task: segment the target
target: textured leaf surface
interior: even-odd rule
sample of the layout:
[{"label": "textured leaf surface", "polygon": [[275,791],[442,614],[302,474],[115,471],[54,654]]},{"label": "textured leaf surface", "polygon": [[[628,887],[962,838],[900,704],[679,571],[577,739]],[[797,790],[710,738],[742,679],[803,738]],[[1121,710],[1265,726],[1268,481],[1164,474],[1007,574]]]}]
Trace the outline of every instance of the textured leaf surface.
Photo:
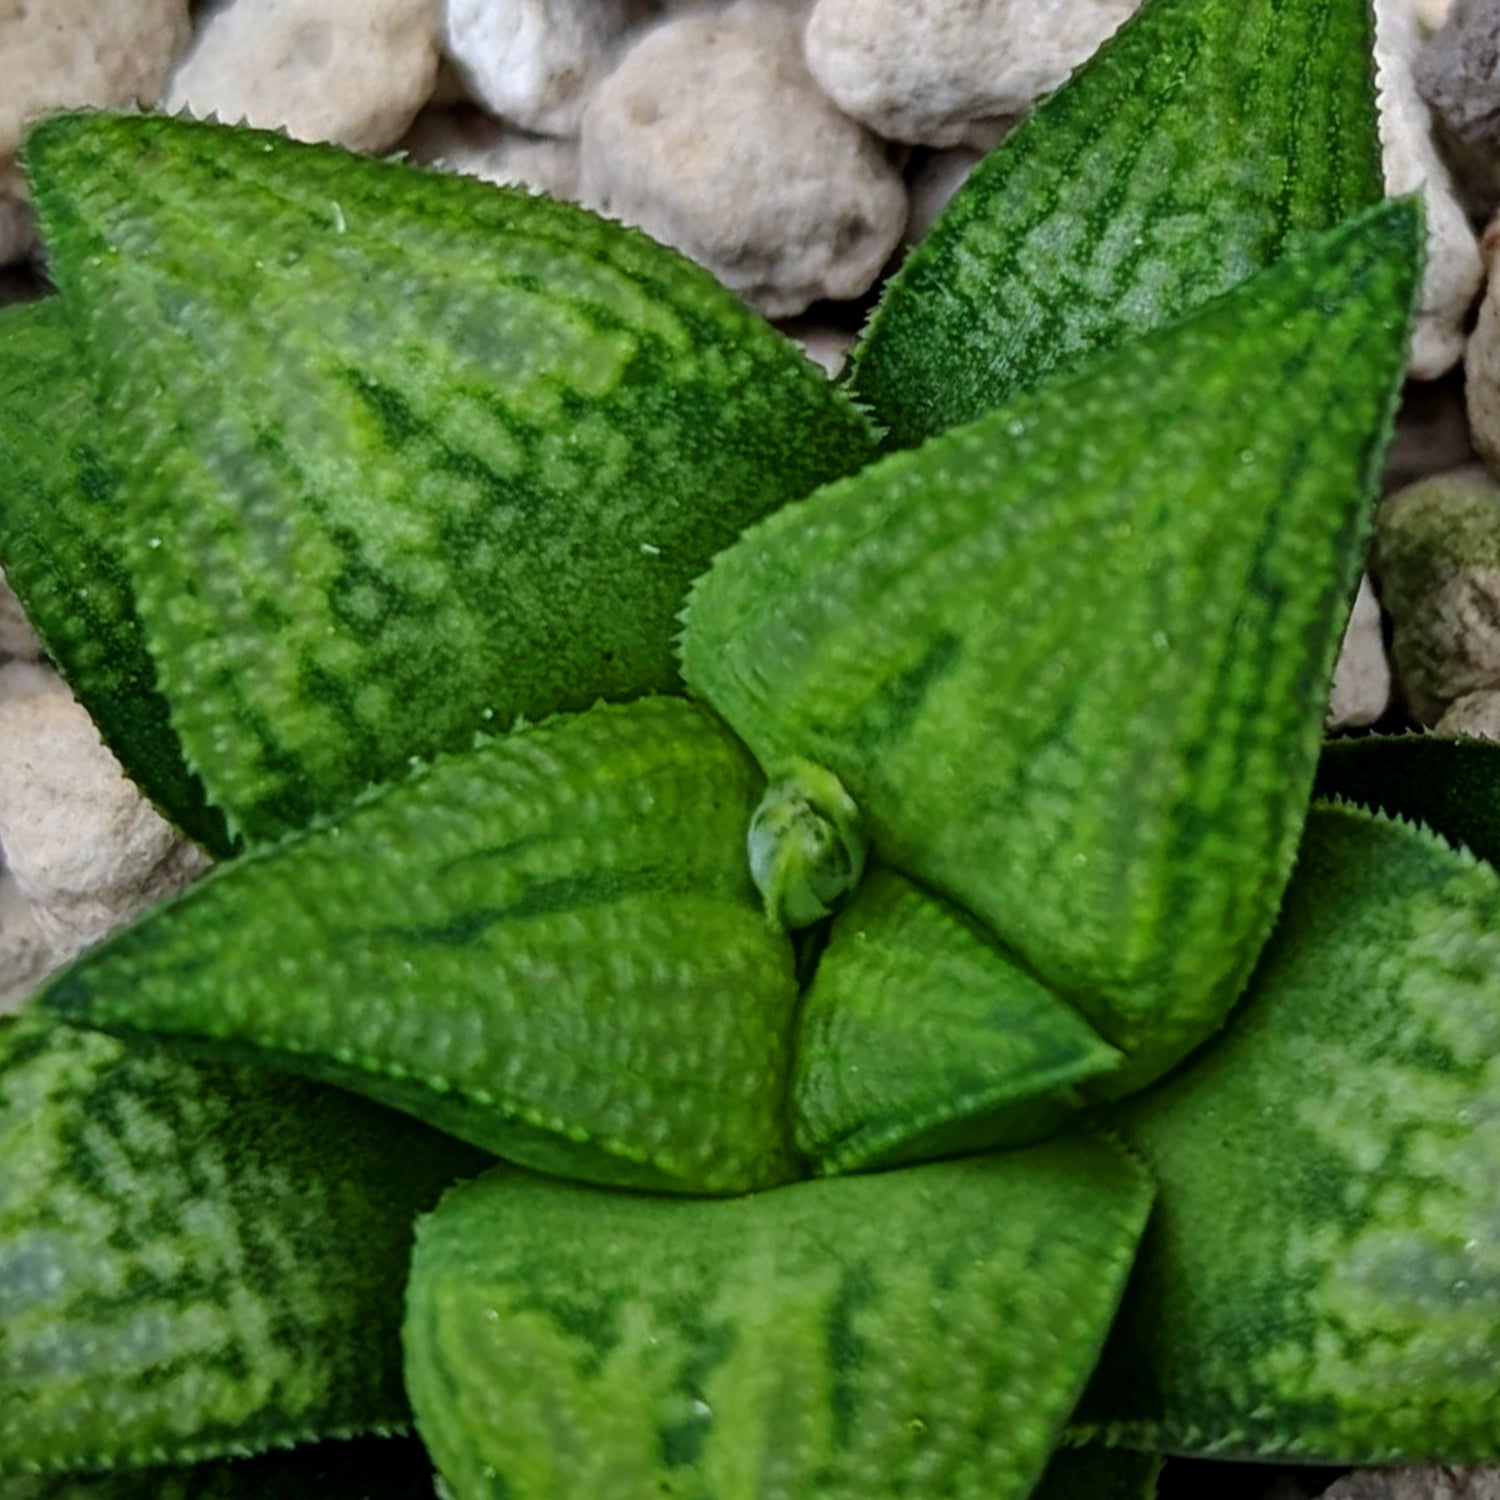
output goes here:
[{"label": "textured leaf surface", "polygon": [[1314,809],[1276,933],[1236,1022],[1202,1056],[1157,1089],[1120,1107],[1114,1122],[1160,1183],[1161,1199],[1098,1377],[1081,1411],[1085,1425],[1131,1442],[1181,1452],[1293,1455],[1345,1463],[1486,1459],[1500,1453],[1500,1390],[1495,1382],[1500,1306],[1500,874],[1423,831],[1351,809]]},{"label": "textured leaf surface", "polygon": [[480,1153],[358,1098],[296,1080],[129,1052],[116,1040],[30,1017],[0,1024],[0,1472],[184,1462],[321,1436],[385,1428],[407,1421],[396,1328],[415,1219],[456,1176],[480,1170]]},{"label": "textured leaf surface", "polygon": [[139,1471],[84,1475],[70,1474],[0,1479],[0,1500],[436,1500],[430,1461],[420,1443],[414,1440],[370,1438],[300,1447],[292,1451],[239,1460],[224,1460],[183,1468],[153,1468]]},{"label": "textured leaf surface", "polygon": [[892,871],[880,868],[867,876],[850,905],[837,916],[800,1010],[794,1091],[797,1143],[819,1172],[845,1171],[895,1161],[919,1160],[1040,1139],[1084,1102],[1076,1084],[1115,1068],[1121,1059],[1072,1010],[1007,957],[961,912]]},{"label": "textured leaf surface", "polygon": [[1500,745],[1474,740],[1454,740],[1413,734],[1402,736],[1374,736],[1330,742],[1323,750],[1315,784],[1315,797],[1342,800],[1421,824],[1490,863],[1500,867]]},{"label": "textured leaf surface", "polygon": [[222,817],[206,807],[202,786],[187,768],[148,654],[130,583],[118,554],[118,536],[124,523],[113,482],[95,446],[96,416],[69,330],[55,300],[7,310],[0,318],[0,564],[49,652],[133,780],[171,820],[217,855],[231,850]]},{"label": "textured leaf surface", "polygon": [[794,755],[831,769],[859,806],[877,853],[967,909],[1132,1060],[1107,1085],[1127,1087],[1156,1075],[1219,1025],[1267,934],[1292,861],[1316,760],[1329,673],[1357,568],[1375,469],[1404,362],[1420,232],[1414,207],[1398,202],[1371,212],[1172,329],[1121,351],[1083,375],[834,485],[754,528],[694,586],[683,648],[686,674],[772,771]]},{"label": "textured leaf surface", "polygon": [[159,118],[74,115],[54,118],[33,131],[25,155],[57,282],[103,396],[102,441],[123,482],[130,521],[120,538],[184,749],[215,802],[255,840],[303,825],[424,755],[465,745],[476,728],[674,687],[673,623],[689,580],[751,520],[864,462],[872,444],[866,421],[797,350],[697,268],[634,232],[546,198],[256,133]]},{"label": "textured leaf surface", "polygon": [[1063,1448],[1055,1452],[1031,1500],[1153,1500],[1157,1492],[1157,1480],[1162,1467],[1160,1456],[1092,1445],[1077,1448]]},{"label": "textured leaf surface", "polygon": [[763,784],[750,757],[710,714],[677,699],[647,699],[520,731],[390,789],[339,824],[223,867],[179,900],[96,949],[40,993],[60,1013],[124,1032],[150,1031],[222,1045],[355,1087],[527,1165],[593,1180],[688,1191],[742,1191],[793,1175],[786,1107],[796,992],[791,944],[765,922],[746,869],[744,831]]},{"label": "textured leaf surface", "polygon": [[889,427],[892,444],[912,447],[934,433],[963,424],[1104,349],[1171,322],[1276,260],[1305,237],[1331,228],[1384,196],[1376,121],[1370,0],[1150,0],[1130,23],[979,166],[928,236],[890,283],[852,362],[852,388]]},{"label": "textured leaf surface", "polygon": [[570,1500],[595,1495],[850,1500],[939,1495],[955,1500],[1021,1500],[1033,1487],[1112,1315],[1151,1196],[1145,1175],[1111,1145],[1078,1139],[1019,1152],[869,1176],[829,1179],[726,1202],[690,1202],[612,1195],[500,1171],[452,1195],[420,1226],[405,1328],[409,1386],[420,1429],[455,1500]]}]

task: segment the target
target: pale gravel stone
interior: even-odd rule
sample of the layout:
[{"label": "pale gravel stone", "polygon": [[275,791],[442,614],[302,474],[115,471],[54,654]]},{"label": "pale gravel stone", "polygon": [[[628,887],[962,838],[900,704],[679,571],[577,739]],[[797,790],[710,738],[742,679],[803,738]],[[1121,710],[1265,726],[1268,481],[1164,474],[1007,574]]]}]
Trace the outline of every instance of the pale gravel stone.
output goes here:
[{"label": "pale gravel stone", "polygon": [[1468,419],[1474,448],[1495,473],[1500,474],[1500,277],[1494,275],[1496,257],[1500,252],[1500,216],[1486,228],[1481,244],[1485,262],[1491,273],[1488,287],[1465,354],[1465,388]]},{"label": "pale gravel stone", "polygon": [[0,266],[24,260],[36,247],[35,225],[14,159],[28,123],[51,110],[89,105],[104,107],[150,106],[156,102],[175,58],[190,34],[188,0],[0,0]]},{"label": "pale gravel stone", "polygon": [[1021,114],[1067,79],[1138,7],[1140,0],[961,0],[818,0],[808,22],[805,43],[808,66],[824,92],[846,113],[888,139],[939,147],[978,143],[971,132],[998,118]]},{"label": "pale gravel stone", "polygon": [[560,199],[576,200],[579,188],[579,151],[577,141],[529,135],[513,129],[473,108],[426,108],[399,145],[412,162],[502,185],[524,186]]},{"label": "pale gravel stone", "polygon": [[169,112],[279,129],[300,140],[330,142],[363,151],[385,151],[400,138],[434,90],[438,68],[436,0],[234,0],[203,18],[195,42],[173,75],[162,105]]},{"label": "pale gravel stone", "polygon": [[1426,37],[1430,37],[1440,30],[1446,23],[1452,11],[1453,0],[1409,0],[1415,19]]},{"label": "pale gravel stone", "polygon": [[1457,194],[1456,185],[1434,142],[1431,114],[1417,87],[1412,65],[1425,40],[1410,0],[1376,0],[1376,72],[1385,181],[1390,194],[1421,193],[1427,222],[1427,256],[1408,371],[1415,379],[1433,379],[1454,366],[1463,356],[1468,313],[1484,279],[1478,243]]},{"label": "pale gravel stone", "polygon": [[0,567],[0,665],[11,659],[35,661],[43,654],[41,644],[32,628],[21,604],[6,582],[4,571]]},{"label": "pale gravel stone", "polygon": [[880,143],[833,107],[816,88],[801,58],[798,10],[754,3],[672,18],[643,37],[597,89],[582,118],[582,201],[684,251],[769,318],[795,317],[816,300],[856,298],[871,286],[898,243],[908,214],[905,188]]},{"label": "pale gravel stone", "polygon": [[1388,1470],[1363,1470],[1344,1476],[1323,1493],[1321,1500],[1500,1500],[1500,1468],[1425,1466]]},{"label": "pale gravel stone", "polygon": [[101,937],[148,906],[181,888],[207,866],[207,857],[172,828],[125,777],[88,716],[59,679],[21,662],[0,668],[0,850],[18,895],[27,901],[38,930],[57,954],[69,955]]},{"label": "pale gravel stone", "polygon": [[76,106],[150,106],[156,102],[174,59],[191,33],[187,0],[0,0],[0,162],[14,156],[27,123],[47,111]]},{"label": "pale gravel stone", "polygon": [[1389,493],[1423,477],[1477,462],[1470,434],[1462,369],[1434,382],[1412,382],[1407,388],[1396,419],[1394,434],[1384,456],[1381,481],[1382,493]]},{"label": "pale gravel stone", "polygon": [[25,193],[19,171],[13,167],[8,170],[0,170],[0,266],[13,265],[28,258],[36,247],[37,237],[35,217]]},{"label": "pale gravel stone", "polygon": [[817,365],[831,378],[839,373],[857,336],[853,330],[835,326],[798,320],[792,320],[781,325],[779,330],[799,345],[810,360]]},{"label": "pale gravel stone", "polygon": [[55,945],[43,931],[30,902],[21,894],[13,878],[0,867],[0,1016],[13,1013],[38,982],[62,962]]},{"label": "pale gravel stone", "polygon": [[959,146],[935,151],[923,157],[906,175],[910,201],[910,211],[905,236],[907,243],[915,245],[924,239],[943,210],[962,186],[985,153],[976,147]]},{"label": "pale gravel stone", "polygon": [[1469,738],[1500,741],[1500,690],[1481,690],[1457,698],[1447,709],[1434,727],[1434,734],[1451,738]]},{"label": "pale gravel stone", "polygon": [[1388,497],[1377,509],[1371,567],[1384,609],[1392,621],[1391,657],[1400,694],[1417,722],[1433,726],[1456,699],[1476,691],[1500,688],[1500,486],[1482,467],[1472,466],[1424,479]]},{"label": "pale gravel stone", "polygon": [[618,42],[638,10],[636,0],[442,0],[442,48],[471,97],[504,120],[531,132],[555,135],[576,135],[587,95],[613,59]]},{"label": "pale gravel stone", "polygon": [[1419,90],[1433,113],[1439,147],[1457,182],[1471,216],[1486,219],[1500,202],[1500,0],[1457,0],[1446,25],[1430,40],[1415,61],[1414,74]]},{"label": "pale gravel stone", "polygon": [[1325,728],[1332,731],[1368,726],[1380,718],[1390,705],[1393,683],[1391,669],[1384,649],[1381,608],[1367,575],[1361,578],[1333,675]]}]

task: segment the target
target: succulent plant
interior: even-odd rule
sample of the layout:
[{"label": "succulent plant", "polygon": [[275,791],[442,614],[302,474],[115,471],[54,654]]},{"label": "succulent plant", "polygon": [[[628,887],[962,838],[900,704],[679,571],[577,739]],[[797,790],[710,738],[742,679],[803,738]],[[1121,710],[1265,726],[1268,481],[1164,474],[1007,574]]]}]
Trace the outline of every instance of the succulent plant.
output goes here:
[{"label": "succulent plant", "polygon": [[[1420,258],[1420,214],[1381,195],[1366,0],[1150,0],[1121,34],[991,155],[891,285],[838,384],[678,256],[577,208],[255,133],[153,118],[66,114],[36,127],[25,154],[60,296],[0,317],[0,559],[49,649],[143,791],[221,860],[208,877],[55,975],[0,1035],[0,1477],[0,1497],[421,1493],[427,1459],[393,1435],[410,1416],[453,1498],[1145,1496],[1163,1451],[1357,1462],[1495,1455],[1500,1297],[1500,874],[1487,803],[1500,778],[1483,748],[1378,742],[1320,756],[1322,706],[1404,368]],[[1435,754],[1412,801],[1408,757]]]}]

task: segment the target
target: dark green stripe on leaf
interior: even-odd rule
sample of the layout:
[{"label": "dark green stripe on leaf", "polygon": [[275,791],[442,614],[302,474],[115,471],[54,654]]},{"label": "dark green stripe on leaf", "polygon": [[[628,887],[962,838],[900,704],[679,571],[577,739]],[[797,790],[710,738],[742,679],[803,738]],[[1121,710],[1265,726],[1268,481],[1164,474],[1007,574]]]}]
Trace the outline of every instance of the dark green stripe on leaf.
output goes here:
[{"label": "dark green stripe on leaf", "polygon": [[129,775],[170,820],[216,855],[232,850],[222,815],[206,806],[202,784],[188,770],[150,659],[130,582],[119,553],[120,532],[126,522],[112,476],[98,450],[96,409],[66,321],[56,300],[8,310],[0,319],[0,565],[47,649]]},{"label": "dark green stripe on leaf", "polygon": [[875,1175],[827,1179],[728,1201],[698,1202],[606,1193],[501,1170],[453,1194],[420,1226],[404,1333],[414,1411],[448,1487],[459,1500],[577,1500],[580,1496],[816,1496],[820,1500],[885,1500],[928,1495],[963,1500],[1021,1500],[1030,1493],[1100,1345],[1149,1206],[1150,1184],[1129,1159],[1105,1142],[1077,1138],[1019,1152]]},{"label": "dark green stripe on leaf", "polygon": [[395,1336],[415,1214],[434,1203],[442,1187],[485,1163],[474,1150],[360,1099],[298,1080],[129,1051],[113,1039],[34,1017],[0,1023],[0,1473],[176,1463],[397,1426],[408,1418]]},{"label": "dark green stripe on leaf", "polygon": [[763,784],[751,757],[710,714],[681,700],[656,698],[557,719],[443,761],[362,805],[341,822],[224,866],[183,897],[100,946],[43,990],[43,1001],[66,1015],[124,1033],[159,1032],[232,1057],[256,1058],[350,1086],[537,1169],[632,1187],[694,1192],[742,1192],[796,1175],[786,1106],[797,990],[789,941],[765,921],[745,866],[744,831]]},{"label": "dark green stripe on leaf", "polygon": [[1221,1024],[1269,931],[1294,855],[1319,748],[1329,674],[1358,568],[1374,482],[1404,364],[1421,237],[1415,205],[1403,201],[1364,214],[1175,326],[1115,352],[1073,377],[835,484],[754,528],[694,585],[683,643],[686,677],[744,738],[771,774],[797,757],[830,770],[856,802],[876,855],[969,911],[1129,1060],[1102,1088],[1130,1088],[1158,1075]]},{"label": "dark green stripe on leaf", "polygon": [[119,540],[186,755],[233,826],[260,842],[334,812],[417,757],[466,746],[476,730],[678,686],[671,642],[686,585],[750,521],[867,461],[873,442],[868,422],[800,353],[697,268],[635,232],[548,199],[262,134],[165,119],[70,115],[37,126],[24,153],[64,304],[102,398],[101,444],[120,477],[127,518]]},{"label": "dark green stripe on leaf", "polygon": [[1098,1375],[1079,1413],[1084,1427],[1112,1438],[1181,1453],[1297,1456],[1325,1463],[1488,1462],[1500,1455],[1500,1391],[1494,1375],[1500,1316],[1500,874],[1424,831],[1351,808],[1314,808],[1276,930],[1233,1026],[1167,1082],[1114,1110],[1112,1121],[1160,1183],[1160,1203]]},{"label": "dark green stripe on leaf", "polygon": [[851,387],[903,447],[976,417],[1104,349],[1178,318],[1383,196],[1372,60],[1373,27],[1370,0],[1149,0],[1133,20],[983,162],[888,288],[851,363]]}]

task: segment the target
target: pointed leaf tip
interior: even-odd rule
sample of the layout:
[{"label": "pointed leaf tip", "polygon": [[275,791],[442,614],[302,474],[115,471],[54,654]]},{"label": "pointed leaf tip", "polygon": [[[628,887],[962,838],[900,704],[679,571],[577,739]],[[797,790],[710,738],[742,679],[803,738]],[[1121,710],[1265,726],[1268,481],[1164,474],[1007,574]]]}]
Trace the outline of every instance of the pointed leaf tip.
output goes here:
[{"label": "pointed leaf tip", "polygon": [[1119,33],[981,163],[920,246],[891,281],[848,366],[849,386],[890,429],[889,446],[910,446],[1054,378],[1099,351],[1168,324],[1384,196],[1373,71],[1373,21],[1369,0],[1149,0]]},{"label": "pointed leaf tip", "polygon": [[1248,974],[1289,873],[1319,747],[1326,686],[1405,362],[1421,230],[1409,201],[1372,209],[1173,327],[1105,358],[1087,371],[824,490],[752,530],[695,585],[684,639],[686,677],[771,767],[800,756],[836,774],[865,818],[874,853],[969,910],[1132,1061],[1107,1086],[1125,1089],[1154,1077],[1217,1027]]},{"label": "pointed leaf tip", "polygon": [[26,156],[64,307],[102,401],[98,437],[126,497],[119,544],[184,752],[214,801],[255,843],[340,810],[365,786],[400,775],[410,759],[465,745],[475,729],[677,687],[672,624],[690,579],[751,520],[866,461],[874,444],[866,419],[781,336],[678,254],[572,205],[258,132],[159,118],[74,113],[42,123]]}]

